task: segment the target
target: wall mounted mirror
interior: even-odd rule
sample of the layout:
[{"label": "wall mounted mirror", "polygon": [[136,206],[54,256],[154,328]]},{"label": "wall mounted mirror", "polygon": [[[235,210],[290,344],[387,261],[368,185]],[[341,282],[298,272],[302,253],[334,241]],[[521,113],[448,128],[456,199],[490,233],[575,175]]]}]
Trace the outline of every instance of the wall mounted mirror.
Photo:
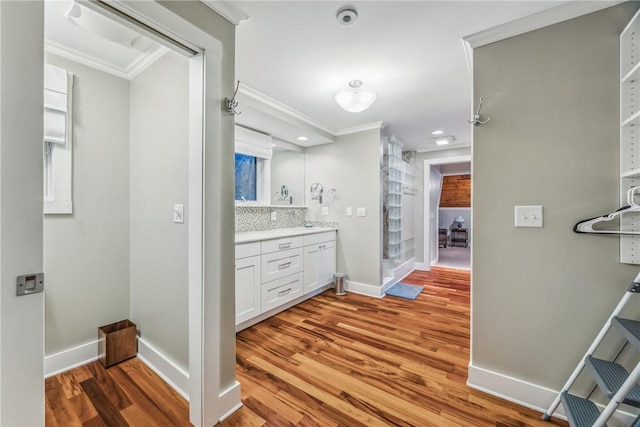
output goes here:
[{"label": "wall mounted mirror", "polygon": [[[305,154],[300,151],[295,151],[277,146],[274,147],[271,162],[271,205],[278,206],[288,205],[299,206],[306,206],[305,193]],[[287,189],[286,195],[282,192],[283,186]]]}]

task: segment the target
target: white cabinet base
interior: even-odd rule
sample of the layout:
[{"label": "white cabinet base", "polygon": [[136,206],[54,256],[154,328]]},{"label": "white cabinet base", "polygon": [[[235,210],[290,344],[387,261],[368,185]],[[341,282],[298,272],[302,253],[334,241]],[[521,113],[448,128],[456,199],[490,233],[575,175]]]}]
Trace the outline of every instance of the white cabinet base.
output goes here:
[{"label": "white cabinet base", "polygon": [[241,331],[253,325],[263,321],[302,302],[315,296],[327,290],[332,288],[332,284],[330,285],[326,285],[306,294],[300,296],[271,310],[265,312],[260,315],[243,322],[236,325],[236,333]]}]

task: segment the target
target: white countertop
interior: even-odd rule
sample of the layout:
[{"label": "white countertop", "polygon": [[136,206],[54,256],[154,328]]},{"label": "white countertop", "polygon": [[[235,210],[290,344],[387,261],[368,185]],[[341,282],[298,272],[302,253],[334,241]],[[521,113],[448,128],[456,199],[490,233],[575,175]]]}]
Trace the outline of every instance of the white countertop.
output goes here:
[{"label": "white countertop", "polygon": [[325,227],[298,227],[294,228],[288,228],[246,232],[239,232],[235,233],[235,243],[243,243],[288,237],[313,234],[329,231],[337,231],[337,228]]}]

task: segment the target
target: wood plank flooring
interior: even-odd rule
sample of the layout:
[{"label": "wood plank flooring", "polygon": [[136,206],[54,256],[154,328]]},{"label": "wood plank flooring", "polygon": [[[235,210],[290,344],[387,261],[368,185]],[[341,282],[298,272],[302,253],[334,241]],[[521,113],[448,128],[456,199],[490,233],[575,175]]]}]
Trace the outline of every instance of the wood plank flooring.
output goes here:
[{"label": "wood plank flooring", "polygon": [[424,290],[417,300],[411,301],[390,297],[376,299],[349,293],[341,298],[329,291],[237,334],[237,377],[241,384],[244,407],[223,422],[222,426],[455,426],[495,426],[499,427],[569,425],[563,421],[543,422],[539,413],[474,390],[466,386],[469,351],[470,297],[469,272],[434,267],[431,272],[414,272],[402,282],[424,286]]},{"label": "wood plank flooring", "polygon": [[[220,426],[420,426],[485,426],[508,427],[569,425],[562,421],[542,422],[539,413],[471,389],[465,385],[469,352],[469,272],[435,268],[430,272],[414,272],[403,281],[424,286],[424,292],[414,301],[392,298],[376,299],[349,293],[341,298],[328,291],[237,334],[237,376],[242,385],[243,408],[224,421]],[[98,362],[46,379],[46,427],[143,426],[188,426],[188,404],[140,361],[134,358],[106,370]]]},{"label": "wood plank flooring", "polygon": [[49,378],[45,380],[45,421],[47,427],[98,427],[191,426],[189,420],[188,403],[143,363],[136,358],[132,358],[106,370],[98,361]]}]

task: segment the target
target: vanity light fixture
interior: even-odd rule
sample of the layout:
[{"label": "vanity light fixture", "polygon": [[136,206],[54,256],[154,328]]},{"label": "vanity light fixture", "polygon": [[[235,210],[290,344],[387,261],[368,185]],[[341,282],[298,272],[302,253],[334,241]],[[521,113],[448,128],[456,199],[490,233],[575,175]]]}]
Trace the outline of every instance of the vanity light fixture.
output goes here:
[{"label": "vanity light fixture", "polygon": [[342,90],[336,94],[335,99],[336,103],[344,110],[355,113],[363,111],[369,108],[376,100],[376,94],[370,90],[362,88],[362,81],[358,80],[353,80],[349,82],[349,89]]}]

